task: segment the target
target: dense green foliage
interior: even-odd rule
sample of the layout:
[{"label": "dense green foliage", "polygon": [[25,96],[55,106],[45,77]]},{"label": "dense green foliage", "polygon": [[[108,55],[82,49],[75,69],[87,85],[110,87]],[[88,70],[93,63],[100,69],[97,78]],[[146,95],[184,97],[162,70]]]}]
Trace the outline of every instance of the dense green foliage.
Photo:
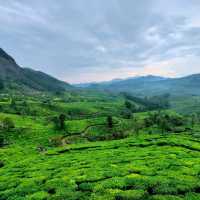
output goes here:
[{"label": "dense green foliage", "polygon": [[[200,117],[198,113],[191,115],[178,114],[174,111],[161,109],[153,111],[145,104],[148,100],[143,102],[121,96],[114,96],[110,94],[80,91],[76,92],[70,92],[57,96],[51,95],[29,96],[2,94],[0,101],[0,175],[0,199],[7,200],[39,199],[60,200],[104,199],[119,200],[166,200],[170,199],[187,200],[196,200],[200,198],[199,192],[200,184],[200,158],[200,147],[199,143],[200,133]],[[142,108],[148,112],[138,112]]]},{"label": "dense green foliage", "polygon": [[[133,96],[128,93],[120,93],[129,101],[124,103],[126,103],[126,107],[130,109],[134,112],[140,111],[138,112],[149,110],[153,110],[166,109],[170,107],[169,100],[169,94],[162,95],[158,96],[154,96],[150,98],[141,98]],[[135,106],[131,105],[130,101],[131,101],[140,105],[142,105],[138,108]]]}]

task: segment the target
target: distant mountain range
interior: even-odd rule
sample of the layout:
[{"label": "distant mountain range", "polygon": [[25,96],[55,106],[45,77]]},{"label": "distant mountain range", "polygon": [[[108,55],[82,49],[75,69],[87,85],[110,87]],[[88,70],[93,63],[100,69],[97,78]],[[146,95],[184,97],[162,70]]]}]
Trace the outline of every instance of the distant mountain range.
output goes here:
[{"label": "distant mountain range", "polygon": [[46,74],[42,72],[27,68],[23,68],[18,65],[15,60],[2,49],[0,47],[0,80],[6,88],[11,88],[21,90],[45,91],[54,92],[63,91],[67,89],[72,88],[69,84],[59,80]]},{"label": "distant mountain range", "polygon": [[126,79],[116,79],[109,81],[98,83],[92,83],[78,84],[73,86],[65,82],[59,80],[53,77],[42,72],[27,68],[23,68],[18,65],[15,60],[2,49],[0,47],[0,90],[4,85],[4,88],[10,88],[15,90],[28,91],[40,91],[57,92],[74,89],[77,88],[89,89],[113,92],[116,93],[123,92],[127,92],[139,96],[147,96],[158,95],[166,93],[173,95],[181,96],[188,95],[200,95],[200,74],[196,74],[180,78],[168,78],[157,76],[150,75],[146,76],[133,77]]},{"label": "distant mountain range", "polygon": [[78,84],[77,86],[80,87],[89,89],[102,90],[112,92],[128,92],[135,95],[140,96],[147,96],[158,95],[166,93],[177,96],[186,95],[200,95],[200,74],[196,74],[192,75],[180,78],[168,78],[157,76],[153,76],[153,75],[134,77],[126,79],[119,79],[105,82],[97,83]]}]

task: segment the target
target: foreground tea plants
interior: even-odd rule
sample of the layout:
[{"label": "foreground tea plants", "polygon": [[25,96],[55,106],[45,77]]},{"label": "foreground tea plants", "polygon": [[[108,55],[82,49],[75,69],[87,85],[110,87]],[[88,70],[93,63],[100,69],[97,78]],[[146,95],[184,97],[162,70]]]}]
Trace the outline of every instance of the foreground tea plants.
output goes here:
[{"label": "foreground tea plants", "polygon": [[157,134],[147,135],[141,134],[140,136],[120,140],[68,145],[63,147],[49,149],[44,152],[38,152],[33,145],[28,145],[22,146],[17,144],[4,148],[0,150],[0,156],[2,160],[0,171],[0,199],[20,200],[27,199],[46,199],[59,200],[64,199],[68,200],[83,199],[108,199],[119,200],[123,199],[138,200],[148,199],[163,200],[174,199],[181,200],[195,200],[200,199],[200,147],[199,140],[188,134],[180,135],[155,135]]}]

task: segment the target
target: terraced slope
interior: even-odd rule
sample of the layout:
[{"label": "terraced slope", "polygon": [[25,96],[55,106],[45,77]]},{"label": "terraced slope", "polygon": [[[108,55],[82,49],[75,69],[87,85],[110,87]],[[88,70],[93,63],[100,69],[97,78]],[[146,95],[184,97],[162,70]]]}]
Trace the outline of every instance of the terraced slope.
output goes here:
[{"label": "terraced slope", "polygon": [[[14,122],[15,127],[8,130],[4,129],[0,133],[4,136],[6,141],[0,149],[0,200],[121,200],[200,200],[200,119],[192,126],[190,121],[189,121],[177,128],[182,128],[177,135],[171,131],[166,132],[161,130],[155,123],[152,127],[139,126],[140,131],[136,131],[135,126],[142,125],[145,119],[153,113],[146,112],[134,114],[133,118],[128,119],[124,118],[119,114],[124,102],[120,99],[116,101],[100,101],[72,102],[66,103],[56,98],[53,102],[35,100],[34,98],[27,98],[25,103],[21,103],[19,100],[14,103],[17,108],[30,108],[29,115],[12,112],[11,102],[9,98],[2,98],[0,105],[4,112],[9,111],[11,114],[0,112],[0,122],[2,122],[7,118]],[[66,114],[65,130],[55,129],[51,118],[59,115],[61,111]],[[113,126],[111,129],[107,123],[107,114],[113,114]],[[171,110],[167,110],[162,112],[169,113],[168,117],[178,115]],[[123,137],[116,137],[118,133],[123,133]],[[126,138],[127,139],[115,140],[118,138]],[[102,139],[105,141],[96,142]],[[174,120],[180,118],[170,118]]]},{"label": "terraced slope", "polygon": [[61,148],[54,148],[40,153],[32,146],[23,146],[13,145],[12,148],[5,148],[0,150],[0,155],[3,159],[4,165],[0,169],[0,199],[7,199],[12,200],[21,199],[55,199],[59,200],[63,199],[72,200],[84,199],[101,200],[99,199],[114,200],[143,200],[147,199],[164,200],[169,200],[174,199],[181,200],[200,200],[200,140],[188,134],[182,135],[153,135],[142,135],[121,140],[69,145]]}]

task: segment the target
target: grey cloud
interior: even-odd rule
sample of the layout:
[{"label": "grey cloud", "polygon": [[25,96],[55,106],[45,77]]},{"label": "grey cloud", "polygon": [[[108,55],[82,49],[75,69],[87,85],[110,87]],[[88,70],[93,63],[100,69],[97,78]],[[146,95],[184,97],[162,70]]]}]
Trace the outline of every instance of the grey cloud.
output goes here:
[{"label": "grey cloud", "polygon": [[[196,0],[189,1],[183,0],[176,0],[167,3],[161,0],[128,0],[124,1],[120,0],[67,0],[69,1],[61,0],[57,2],[50,0],[41,1],[11,0],[4,1],[0,0],[0,36],[1,46],[15,57],[21,66],[30,67],[42,70],[57,77],[74,82],[88,81],[92,81],[91,74],[98,73],[100,79],[104,80],[104,69],[110,72],[110,78],[114,78],[111,72],[118,71],[130,71],[129,75],[135,69],[141,68],[145,70],[145,66],[151,64],[178,57],[182,57],[193,54],[194,56],[198,56],[200,52],[200,46],[198,42],[200,38],[200,23],[198,27],[197,20],[200,15],[197,8],[199,5]],[[84,78],[76,76],[78,74],[84,74]]]}]

